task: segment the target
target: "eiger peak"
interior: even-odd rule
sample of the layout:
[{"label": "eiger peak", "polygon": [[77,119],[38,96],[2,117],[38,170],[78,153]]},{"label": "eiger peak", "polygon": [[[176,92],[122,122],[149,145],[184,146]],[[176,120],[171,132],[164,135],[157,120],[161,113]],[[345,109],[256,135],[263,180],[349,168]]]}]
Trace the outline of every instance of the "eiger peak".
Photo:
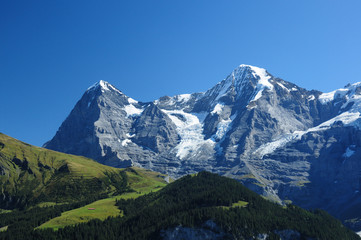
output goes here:
[{"label": "eiger peak", "polygon": [[106,81],[102,80],[100,80],[94,84],[87,89],[88,90],[92,90],[100,87],[102,89],[106,90],[110,90],[109,88],[111,85],[111,88],[114,88],[111,84]]}]

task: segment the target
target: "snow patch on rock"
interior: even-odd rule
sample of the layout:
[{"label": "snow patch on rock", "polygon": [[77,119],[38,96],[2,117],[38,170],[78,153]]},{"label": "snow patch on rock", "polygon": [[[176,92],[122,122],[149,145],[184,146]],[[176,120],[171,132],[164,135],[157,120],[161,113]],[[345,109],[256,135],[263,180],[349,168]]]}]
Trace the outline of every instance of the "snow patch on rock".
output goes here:
[{"label": "snow patch on rock", "polygon": [[262,92],[266,89],[273,90],[273,85],[268,81],[272,78],[271,77],[267,72],[265,69],[252,66],[249,67],[252,69],[254,77],[257,78],[257,77],[259,78],[256,90],[256,93],[254,97],[251,101],[256,101],[262,96]]},{"label": "snow patch on rock", "polygon": [[[176,156],[182,159],[195,152],[199,149],[205,144],[215,145],[211,139],[206,140],[204,139],[203,130],[203,122],[205,118],[207,113],[187,113],[181,110],[161,110],[167,114],[176,126],[177,132],[181,138],[180,142],[175,148]],[[183,120],[175,115],[181,115]]]},{"label": "snow patch on rock", "polygon": [[255,154],[259,155],[262,157],[275,151],[275,150],[284,146],[288,143],[292,141],[301,139],[301,138],[304,133],[303,131],[298,131],[291,134],[287,134],[282,136],[278,139],[276,139],[272,142],[267,143],[260,146],[255,152]]},{"label": "snow patch on rock", "polygon": [[105,90],[109,90],[108,85],[110,85],[110,84],[103,80],[101,80],[97,82],[88,88],[87,91],[95,89],[98,87],[100,87]]},{"label": "snow patch on rock", "polygon": [[92,91],[98,88],[99,87],[100,87],[102,92],[109,91],[113,90],[122,95],[124,94],[116,88],[114,86],[107,82],[103,80],[100,80],[100,81],[94,84],[87,89],[87,91]]},{"label": "snow patch on rock", "polygon": [[312,132],[322,131],[330,129],[333,124],[340,122],[345,126],[352,126],[360,128],[361,126],[361,122],[356,120],[360,120],[360,112],[345,112],[315,127],[309,129],[305,131],[296,131],[290,134],[286,134],[271,142],[262,145],[254,152],[262,157],[275,151],[275,150],[284,146],[291,141],[300,140],[303,135]]},{"label": "snow patch on rock", "polygon": [[134,105],[130,104],[125,106],[123,107],[125,108],[123,108],[125,112],[126,112],[128,117],[131,116],[137,116],[141,115],[144,109],[140,108],[136,108]]},{"label": "snow patch on rock", "polygon": [[126,139],[122,141],[121,145],[123,146],[127,146],[129,142],[130,143],[133,142],[129,139]]},{"label": "snow patch on rock", "polygon": [[307,99],[308,101],[312,101],[315,100],[315,96],[314,95],[310,95]]},{"label": "snow patch on rock", "polygon": [[339,89],[328,93],[324,93],[319,96],[319,101],[324,105],[334,100],[337,98],[345,96],[349,90],[350,89]]},{"label": "snow patch on rock", "polygon": [[130,104],[134,104],[138,103],[138,101],[133,99],[129,97],[128,100],[128,101]]},{"label": "snow patch on rock", "polygon": [[177,101],[186,102],[190,100],[191,98],[191,94],[183,94],[175,96],[177,97]]},{"label": "snow patch on rock", "polygon": [[284,85],[279,82],[276,83],[282,88],[288,92],[290,92],[290,90],[284,86]]},{"label": "snow patch on rock", "polygon": [[228,120],[222,120],[218,123],[217,127],[217,131],[215,135],[214,136],[215,139],[221,140],[225,135],[228,132],[229,128],[229,127],[232,121],[231,119],[226,119]]},{"label": "snow patch on rock", "polygon": [[223,104],[217,103],[212,112],[210,113],[212,114],[216,114],[214,113],[221,114],[224,106]]},{"label": "snow patch on rock", "polygon": [[125,135],[129,138],[131,138],[135,137],[135,134],[132,134],[132,135],[128,133]]}]

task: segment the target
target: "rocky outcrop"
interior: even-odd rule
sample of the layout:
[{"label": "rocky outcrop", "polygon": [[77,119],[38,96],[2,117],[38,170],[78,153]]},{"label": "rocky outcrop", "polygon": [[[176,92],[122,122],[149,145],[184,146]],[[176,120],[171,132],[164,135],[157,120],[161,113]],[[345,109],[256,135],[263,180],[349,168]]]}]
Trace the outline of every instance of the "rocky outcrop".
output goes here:
[{"label": "rocky outcrop", "polygon": [[233,239],[231,235],[226,233],[221,229],[211,220],[209,220],[203,224],[202,227],[198,228],[192,228],[180,226],[164,230],[161,230],[160,235],[161,239],[166,240],[214,240],[229,239]]},{"label": "rocky outcrop", "polygon": [[157,153],[168,151],[176,146],[180,140],[175,125],[169,117],[164,113],[155,105],[151,102],[145,109],[141,116],[135,121],[133,126],[134,138],[132,138],[132,141],[140,146],[146,147]]},{"label": "rocky outcrop", "polygon": [[298,232],[293,230],[287,229],[289,230],[281,230],[283,231],[276,230],[275,232],[280,238],[280,240],[300,240],[301,238],[301,234]]},{"label": "rocky outcrop", "polygon": [[[237,239],[239,239],[225,232],[215,223],[211,220],[205,222],[200,228],[194,228],[179,226],[160,231],[160,238],[164,240],[206,240]],[[296,231],[289,229],[284,230],[274,230],[273,232],[282,240],[298,240],[302,239],[300,233]],[[241,238],[246,239],[265,240],[270,236],[264,233],[265,234],[258,234],[250,238]],[[312,240],[311,238],[307,238],[307,240]]]}]

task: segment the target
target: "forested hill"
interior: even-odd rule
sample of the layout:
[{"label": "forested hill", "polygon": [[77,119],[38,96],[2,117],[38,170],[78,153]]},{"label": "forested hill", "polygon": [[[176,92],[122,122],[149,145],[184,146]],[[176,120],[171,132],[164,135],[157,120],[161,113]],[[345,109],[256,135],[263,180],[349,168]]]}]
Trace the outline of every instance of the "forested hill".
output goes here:
[{"label": "forested hill", "polygon": [[201,172],[192,176],[188,175],[168,185],[161,190],[135,199],[119,200],[116,205],[124,212],[124,217],[111,218],[104,221],[92,221],[72,227],[67,227],[58,231],[48,230],[34,231],[28,234],[28,239],[152,239],[281,239],[323,239],[332,240],[360,239],[356,234],[345,227],[338,221],[325,212],[320,210],[311,212],[292,205],[281,206],[264,199],[246,188],[237,181],[206,172]]}]

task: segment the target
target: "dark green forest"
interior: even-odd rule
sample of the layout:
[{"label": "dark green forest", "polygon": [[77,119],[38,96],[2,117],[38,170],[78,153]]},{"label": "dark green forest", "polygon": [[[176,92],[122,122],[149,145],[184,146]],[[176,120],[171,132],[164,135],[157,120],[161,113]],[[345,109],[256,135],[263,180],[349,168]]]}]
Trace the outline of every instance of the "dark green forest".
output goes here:
[{"label": "dark green forest", "polygon": [[[124,213],[124,217],[109,218],[104,221],[96,220],[70,227],[66,227],[57,231],[51,229],[41,230],[31,230],[46,219],[54,216],[64,210],[57,207],[31,210],[20,214],[16,212],[0,215],[1,226],[10,225],[8,231],[0,233],[0,239],[138,239],[161,239],[162,230],[169,229],[179,226],[195,228],[201,228],[207,220],[212,220],[224,234],[223,239],[249,239],[260,234],[267,234],[269,239],[280,239],[276,232],[289,229],[299,232],[301,239],[323,239],[327,240],[338,239],[360,239],[355,233],[345,227],[337,220],[322,210],[307,211],[293,205],[281,206],[264,199],[246,188],[235,180],[206,172],[201,172],[194,176],[186,176],[170,184],[157,192],[151,193],[135,199],[117,201],[117,205]],[[75,207],[63,205],[64,208]],[[241,201],[243,205],[236,205]]]}]

